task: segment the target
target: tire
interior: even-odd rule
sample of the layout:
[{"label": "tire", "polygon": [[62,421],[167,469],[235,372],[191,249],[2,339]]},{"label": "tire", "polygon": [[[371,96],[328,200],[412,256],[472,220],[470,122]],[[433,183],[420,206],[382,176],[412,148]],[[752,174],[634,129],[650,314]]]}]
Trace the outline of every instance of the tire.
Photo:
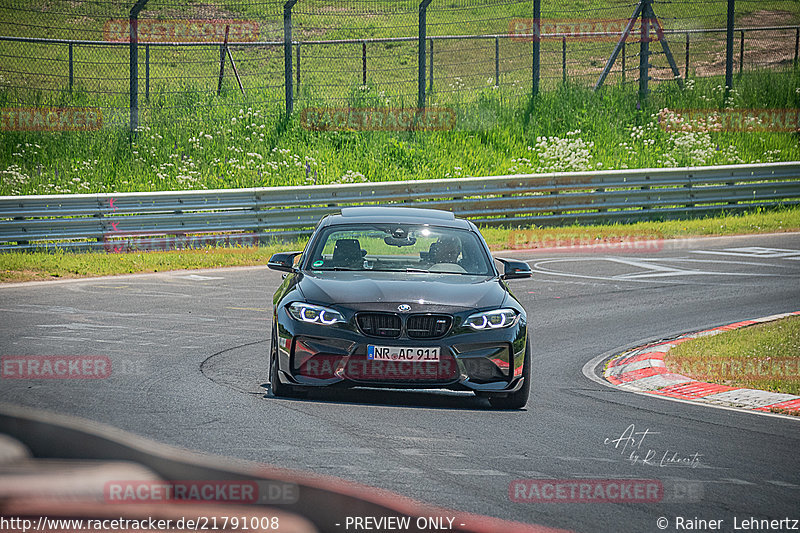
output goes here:
[{"label": "tire", "polygon": [[504,397],[499,396],[489,397],[489,403],[493,408],[506,410],[521,409],[526,405],[529,397],[530,387],[531,362],[530,345],[526,337],[526,346],[522,373],[523,383],[520,389],[511,393]]},{"label": "tire", "polygon": [[291,387],[280,382],[278,375],[278,362],[277,358],[278,354],[277,349],[277,332],[273,329],[270,352],[270,370],[269,375],[270,391],[273,397],[291,397],[293,391]]}]

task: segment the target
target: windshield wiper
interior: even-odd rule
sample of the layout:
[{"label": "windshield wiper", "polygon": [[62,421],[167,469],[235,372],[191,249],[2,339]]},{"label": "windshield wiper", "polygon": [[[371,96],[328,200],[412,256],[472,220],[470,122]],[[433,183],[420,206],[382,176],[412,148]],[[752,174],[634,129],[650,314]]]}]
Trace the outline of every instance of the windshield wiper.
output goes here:
[{"label": "windshield wiper", "polygon": [[346,267],[342,267],[337,266],[337,267],[314,268],[313,267],[309,270],[316,271],[364,271],[367,269],[360,268]]},{"label": "windshield wiper", "polygon": [[483,276],[487,274],[481,274],[469,272],[448,271],[444,270],[433,270],[411,267],[409,267],[404,270],[388,270],[386,271],[399,272],[421,273],[440,274],[455,274],[460,275],[479,276]]}]

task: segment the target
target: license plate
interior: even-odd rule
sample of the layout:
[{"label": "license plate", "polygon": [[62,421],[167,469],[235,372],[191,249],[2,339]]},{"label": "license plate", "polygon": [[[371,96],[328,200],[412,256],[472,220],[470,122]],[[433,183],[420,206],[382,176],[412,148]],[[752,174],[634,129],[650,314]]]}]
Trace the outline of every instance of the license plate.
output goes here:
[{"label": "license plate", "polygon": [[400,361],[423,362],[438,362],[440,358],[440,347],[410,347],[382,346],[368,345],[367,356],[368,360],[383,361]]}]

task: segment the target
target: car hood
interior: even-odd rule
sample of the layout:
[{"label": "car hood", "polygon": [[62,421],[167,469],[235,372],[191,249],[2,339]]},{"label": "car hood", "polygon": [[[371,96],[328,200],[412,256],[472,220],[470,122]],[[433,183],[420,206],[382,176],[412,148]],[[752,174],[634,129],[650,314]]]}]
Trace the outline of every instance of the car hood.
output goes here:
[{"label": "car hood", "polygon": [[299,289],[309,302],[324,304],[357,304],[353,307],[374,306],[380,308],[387,304],[410,304],[414,310],[416,304],[431,306],[471,308],[484,308],[502,305],[507,295],[506,289],[497,278],[485,276],[472,276],[448,274],[418,273],[358,272],[340,271],[338,272],[309,272],[304,274],[298,282]]}]

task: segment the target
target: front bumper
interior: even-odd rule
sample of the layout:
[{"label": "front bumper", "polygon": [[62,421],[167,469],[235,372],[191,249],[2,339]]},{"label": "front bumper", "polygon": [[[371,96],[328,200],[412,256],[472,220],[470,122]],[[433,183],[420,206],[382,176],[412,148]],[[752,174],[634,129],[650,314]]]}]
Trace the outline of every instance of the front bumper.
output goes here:
[{"label": "front bumper", "polygon": [[[324,326],[300,323],[288,316],[279,316],[278,341],[279,380],[287,384],[309,387],[347,387],[358,386],[404,388],[442,388],[490,393],[510,393],[522,386],[522,371],[527,329],[524,319],[512,327],[499,330],[475,332],[457,331],[439,339],[385,338],[368,337],[353,328]],[[369,344],[379,346],[393,346],[429,348],[440,347],[440,362],[374,361],[367,359],[367,348]]]}]

